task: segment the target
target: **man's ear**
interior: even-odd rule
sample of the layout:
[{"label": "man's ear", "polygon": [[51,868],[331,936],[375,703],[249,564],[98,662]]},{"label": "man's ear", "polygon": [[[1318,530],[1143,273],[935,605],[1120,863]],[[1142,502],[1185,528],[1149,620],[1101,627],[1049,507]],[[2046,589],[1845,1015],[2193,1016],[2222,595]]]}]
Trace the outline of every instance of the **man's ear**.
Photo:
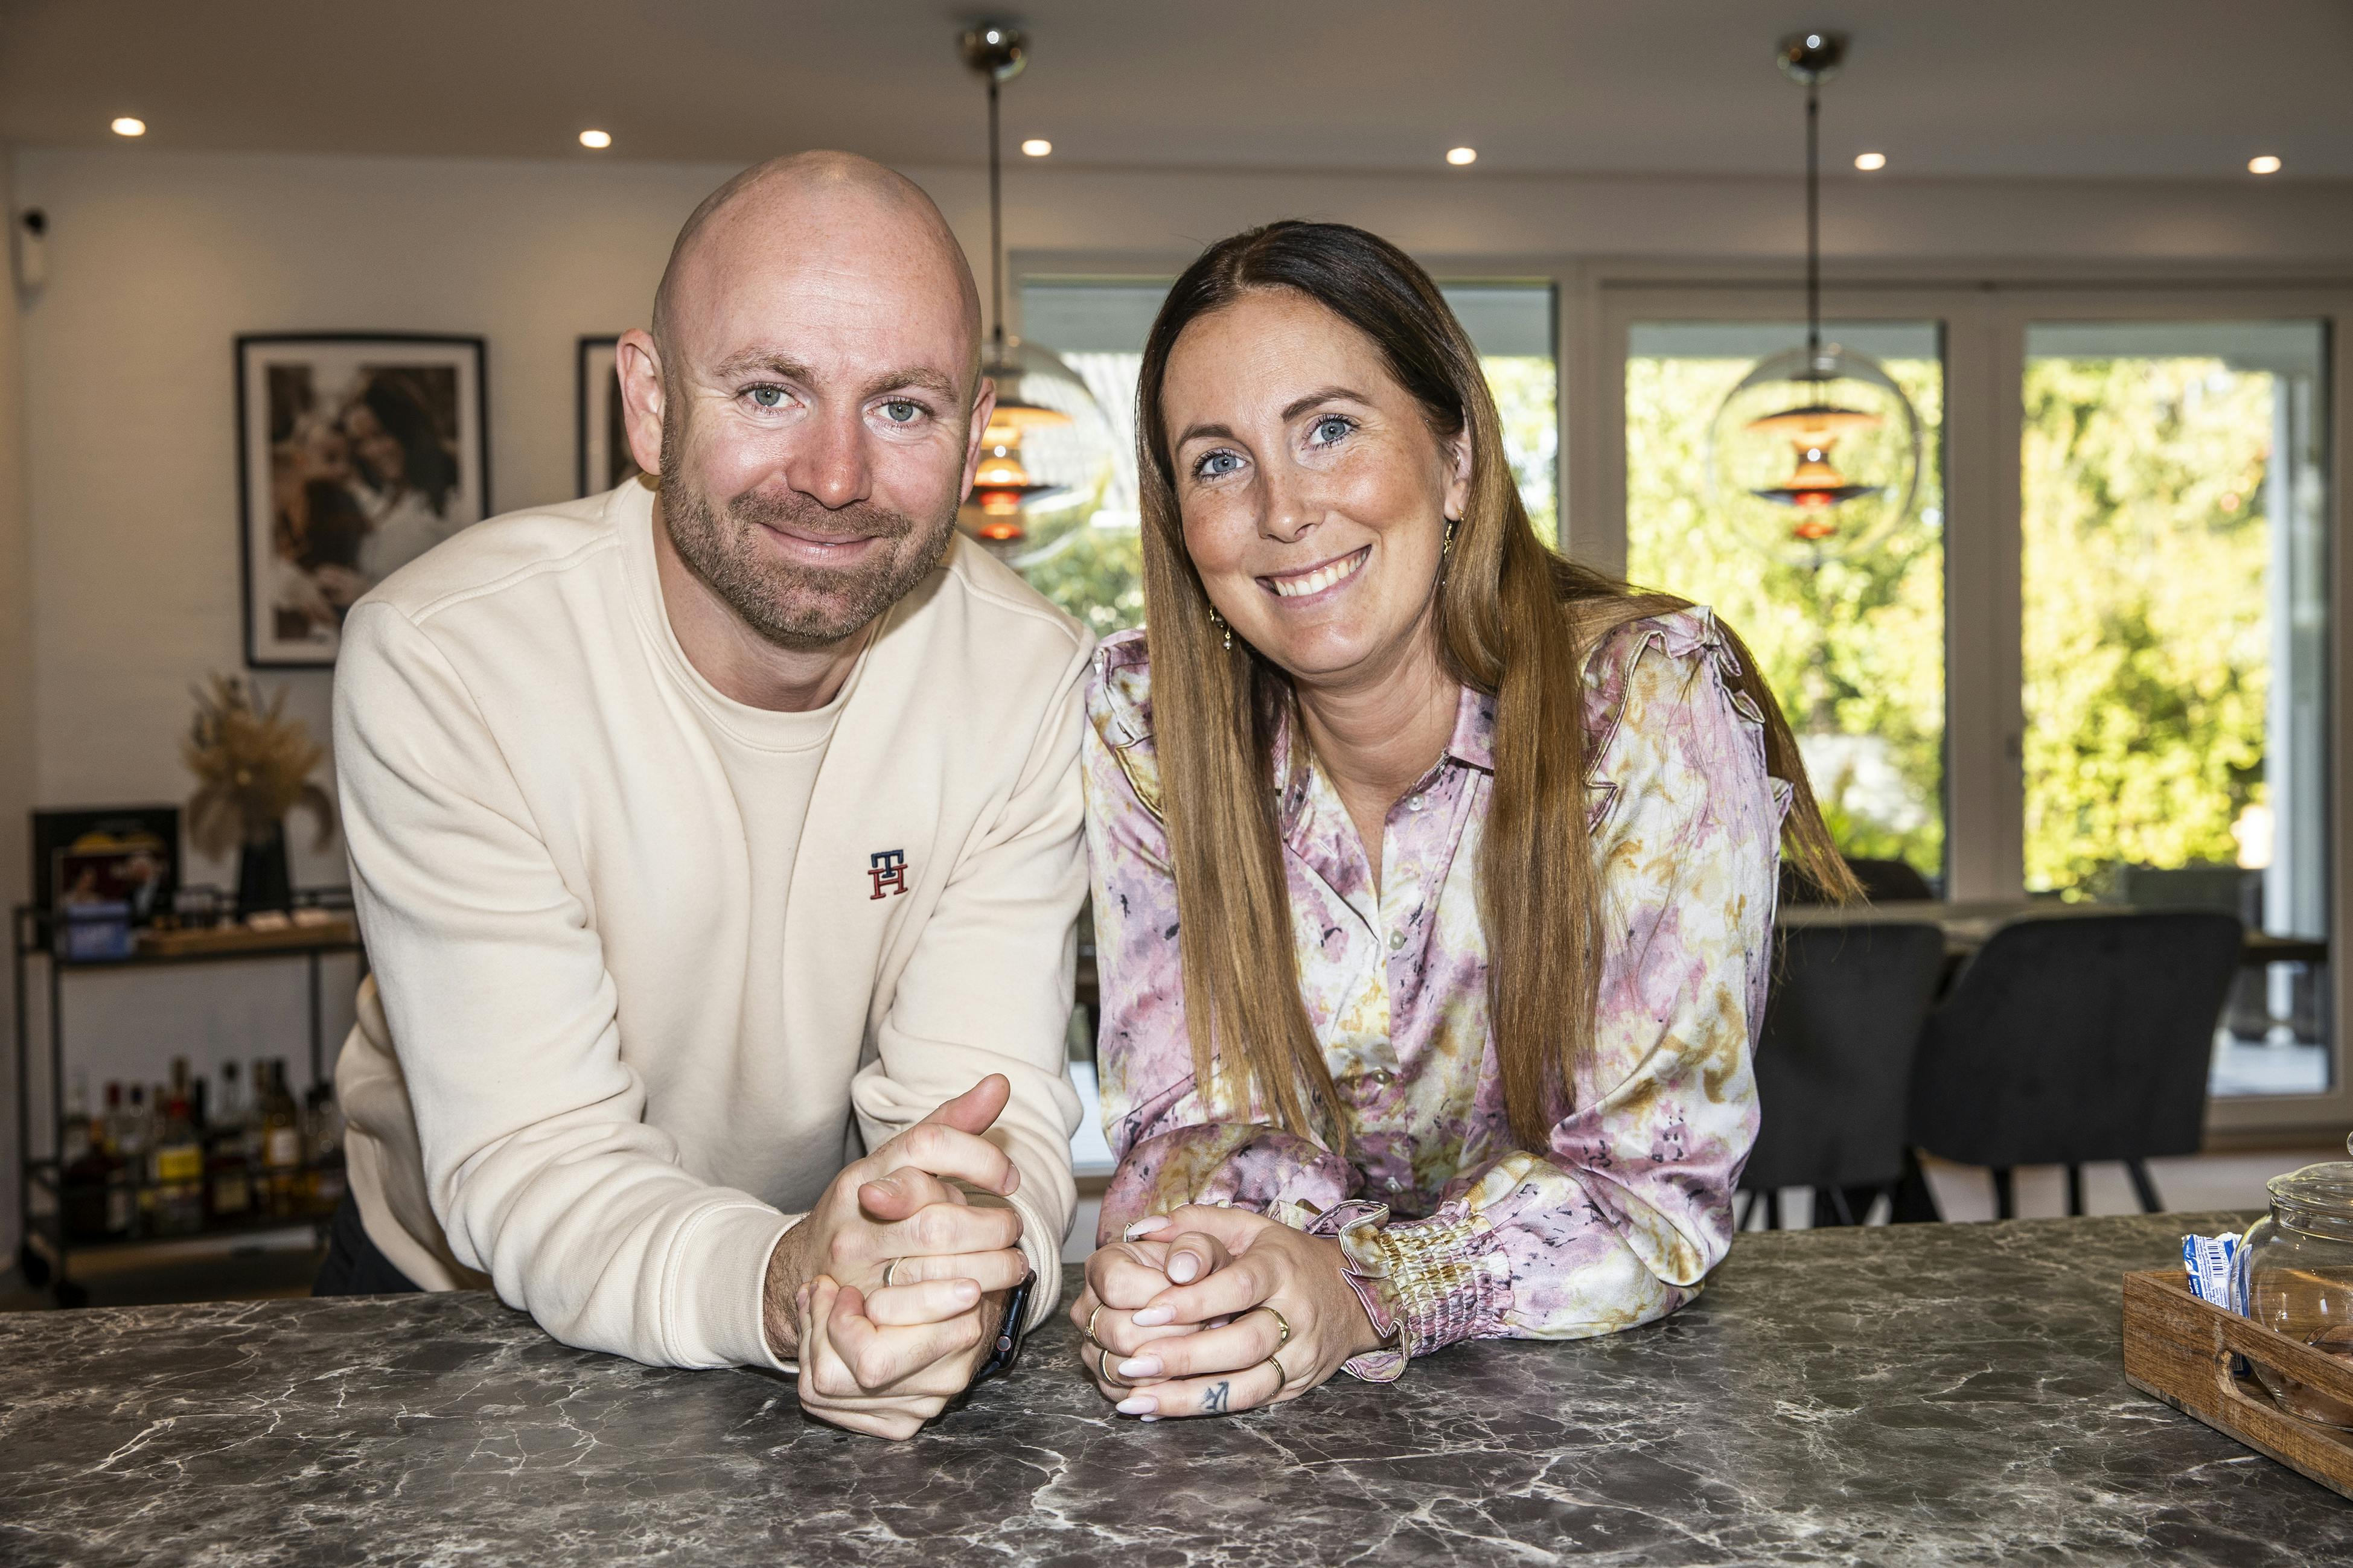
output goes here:
[{"label": "man's ear", "polygon": [[978,389],[970,416],[966,455],[959,493],[959,501],[969,496],[982,454],[984,436],[992,416],[997,397],[997,389],[993,379],[984,376],[978,381]]},{"label": "man's ear", "polygon": [[617,340],[615,366],[623,405],[625,426],[631,453],[638,468],[648,475],[659,476],[666,391],[659,350],[649,332],[634,328]]}]

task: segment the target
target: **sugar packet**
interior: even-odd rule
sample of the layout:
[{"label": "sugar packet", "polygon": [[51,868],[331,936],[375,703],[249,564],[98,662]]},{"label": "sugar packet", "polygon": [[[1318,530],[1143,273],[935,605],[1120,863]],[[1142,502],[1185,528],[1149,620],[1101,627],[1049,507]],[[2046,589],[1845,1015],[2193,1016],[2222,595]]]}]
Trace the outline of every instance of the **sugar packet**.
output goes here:
[{"label": "sugar packet", "polygon": [[2226,1234],[2215,1236],[2186,1235],[2182,1240],[2182,1257],[2189,1288],[2200,1300],[2229,1310],[2243,1313],[2243,1305],[2238,1300],[2236,1255],[2240,1237]]}]

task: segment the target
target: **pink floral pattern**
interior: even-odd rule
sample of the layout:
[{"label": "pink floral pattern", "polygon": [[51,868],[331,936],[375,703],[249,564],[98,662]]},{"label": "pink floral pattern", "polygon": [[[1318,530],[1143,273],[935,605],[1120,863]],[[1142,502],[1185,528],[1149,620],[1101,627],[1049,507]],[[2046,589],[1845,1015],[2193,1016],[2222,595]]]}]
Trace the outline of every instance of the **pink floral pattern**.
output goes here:
[{"label": "pink floral pattern", "polygon": [[1340,1237],[1360,1297],[1397,1349],[1350,1363],[1358,1376],[1395,1377],[1408,1356],[1471,1337],[1582,1338],[1654,1321],[1689,1300],[1731,1243],[1733,1188],[1758,1127],[1750,1061],[1766,994],[1781,826],[1790,789],[1767,773],[1761,715],[1728,681],[1738,668],[1709,611],[1694,609],[1630,623],[1602,639],[1585,668],[1588,800],[1602,888],[1605,948],[1595,1052],[1574,1083],[1574,1104],[1538,1152],[1513,1145],[1488,1034],[1485,951],[1474,870],[1492,785],[1493,700],[1466,688],[1446,753],[1388,814],[1377,890],[1355,827],[1324,774],[1312,766],[1278,803],[1303,997],[1351,1122],[1347,1158],[1268,1124],[1259,1104],[1237,1117],[1205,1106],[1194,1083],[1184,1011],[1176,894],[1160,815],[1145,647],[1141,632],[1106,640],[1089,685],[1084,763],[1103,1019],[1099,1045],[1106,1130],[1121,1163],[1103,1205],[1101,1241],[1139,1216],[1189,1202],[1229,1203]]}]

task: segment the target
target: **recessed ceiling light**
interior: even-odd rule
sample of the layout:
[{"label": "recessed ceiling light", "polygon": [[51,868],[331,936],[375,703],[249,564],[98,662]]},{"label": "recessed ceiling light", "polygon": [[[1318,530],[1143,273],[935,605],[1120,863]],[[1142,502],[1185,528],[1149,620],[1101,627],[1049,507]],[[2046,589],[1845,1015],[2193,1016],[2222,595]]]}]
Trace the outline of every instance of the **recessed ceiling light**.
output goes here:
[{"label": "recessed ceiling light", "polygon": [[2280,171],[2283,166],[2282,159],[2275,155],[2265,154],[2257,156],[2250,160],[2247,167],[2251,173],[2260,175],[2274,174]]},{"label": "recessed ceiling light", "polygon": [[1885,168],[1887,159],[1884,153],[1874,152],[1866,152],[1856,155],[1853,165],[1860,171],[1873,172]]},{"label": "recessed ceiling light", "polygon": [[124,116],[112,120],[111,126],[113,132],[121,136],[133,138],[143,135],[147,129],[145,122],[136,117]]},{"label": "recessed ceiling light", "polygon": [[1020,149],[1026,155],[1033,157],[1044,157],[1050,155],[1053,149],[1051,142],[1042,138],[1034,138],[1024,141],[1020,145]]},{"label": "recessed ceiling light", "polygon": [[580,144],[591,150],[605,150],[612,144],[611,134],[602,130],[591,129],[581,132],[578,138]]},{"label": "recessed ceiling light", "polygon": [[1475,149],[1466,146],[1452,148],[1446,154],[1447,163],[1456,166],[1466,166],[1475,162],[1478,154]]}]

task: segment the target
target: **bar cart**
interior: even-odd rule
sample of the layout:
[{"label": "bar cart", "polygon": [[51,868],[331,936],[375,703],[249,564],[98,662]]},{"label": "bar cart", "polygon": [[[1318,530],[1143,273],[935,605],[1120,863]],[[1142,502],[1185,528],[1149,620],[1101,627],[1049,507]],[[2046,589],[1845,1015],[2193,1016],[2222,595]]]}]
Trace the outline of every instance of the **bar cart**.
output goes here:
[{"label": "bar cart", "polygon": [[[258,1215],[225,1221],[208,1215],[199,1229],[98,1239],[74,1236],[69,1229],[60,1131],[66,1117],[67,1052],[64,1002],[66,975],[299,959],[308,969],[308,1058],[312,1083],[325,1081],[322,961],[334,955],[356,955],[364,975],[367,961],[350,915],[351,899],[347,887],[297,890],[293,907],[339,916],[324,928],[295,925],[239,946],[189,946],[160,939],[122,958],[65,957],[58,949],[56,914],[29,906],[16,907],[11,926],[18,1147],[22,1153],[19,1264],[28,1285],[47,1286],[59,1306],[83,1306],[89,1292],[70,1273],[70,1257],[157,1245],[282,1232],[308,1224],[323,1237],[332,1211]],[[37,958],[47,969],[47,1132],[37,1146],[31,1092],[32,1037],[27,987],[28,971]],[[128,1178],[134,1194],[146,1179],[134,1172]]]}]

